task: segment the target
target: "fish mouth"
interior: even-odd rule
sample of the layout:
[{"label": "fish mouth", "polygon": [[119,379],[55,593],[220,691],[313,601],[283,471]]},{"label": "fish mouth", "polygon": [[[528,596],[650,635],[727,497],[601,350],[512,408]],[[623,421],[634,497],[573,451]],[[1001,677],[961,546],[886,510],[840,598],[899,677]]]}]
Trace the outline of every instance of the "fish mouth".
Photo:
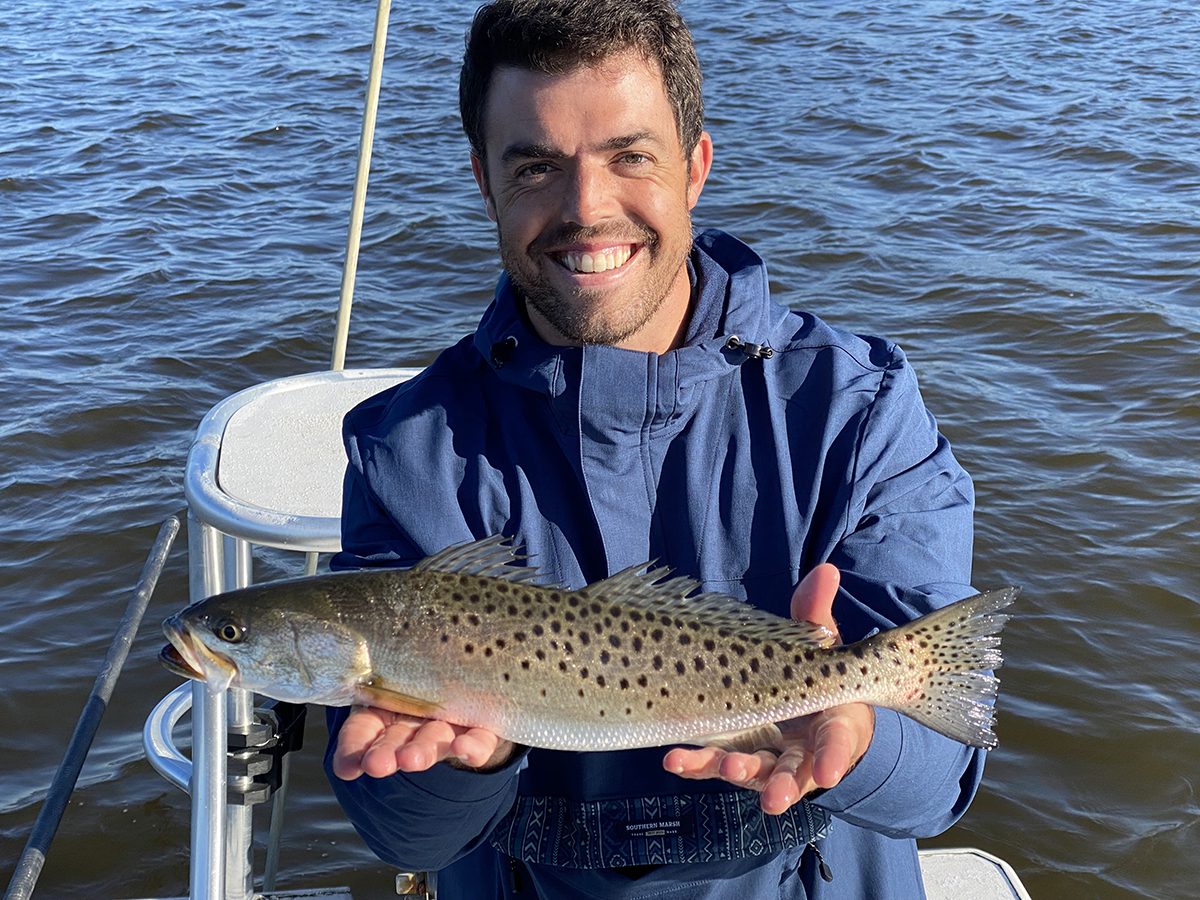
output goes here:
[{"label": "fish mouth", "polygon": [[201,641],[195,639],[181,622],[178,616],[173,616],[163,622],[163,631],[170,642],[160,651],[159,660],[168,670],[185,677],[205,682],[213,690],[225,690],[230,686],[237,674],[237,666],[232,660],[211,650]]}]

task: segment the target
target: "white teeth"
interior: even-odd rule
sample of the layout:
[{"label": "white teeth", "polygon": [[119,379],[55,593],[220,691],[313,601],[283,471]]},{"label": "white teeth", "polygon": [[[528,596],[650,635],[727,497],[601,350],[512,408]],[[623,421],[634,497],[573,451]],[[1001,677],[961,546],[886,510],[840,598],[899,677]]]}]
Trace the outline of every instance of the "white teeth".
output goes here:
[{"label": "white teeth", "polygon": [[570,271],[592,274],[599,273],[618,268],[626,263],[632,255],[631,249],[627,245],[613,248],[609,248],[593,253],[569,252],[562,254],[561,263]]}]

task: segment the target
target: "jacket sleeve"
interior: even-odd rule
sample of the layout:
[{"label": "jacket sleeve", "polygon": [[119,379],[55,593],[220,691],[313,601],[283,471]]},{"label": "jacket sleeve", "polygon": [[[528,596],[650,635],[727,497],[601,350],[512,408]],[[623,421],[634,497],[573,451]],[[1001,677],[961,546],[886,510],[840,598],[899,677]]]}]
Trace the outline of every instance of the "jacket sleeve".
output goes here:
[{"label": "jacket sleeve", "polygon": [[[509,764],[494,772],[481,773],[462,770],[440,763],[421,773],[400,773],[381,779],[364,775],[353,781],[343,781],[333,774],[331,763],[339,732],[350,711],[346,707],[326,710],[330,736],[325,758],[325,770],[335,796],[353,825],[377,857],[404,870],[426,871],[442,868],[479,846],[515,802],[518,775],[528,751],[517,754]],[[361,471],[358,450],[353,438],[347,440],[350,460],[344,484],[342,534],[343,551],[331,560],[331,568],[342,569],[367,566],[408,565],[420,558],[420,551],[383,510]]]},{"label": "jacket sleeve", "polygon": [[[860,421],[851,475],[854,485],[843,533],[828,557],[842,572],[842,588],[833,610],[846,643],[905,622],[976,592],[970,586],[974,496],[970,479],[955,459],[920,398],[915,376],[897,348],[890,366],[883,371],[875,398]],[[985,753],[943,736],[893,711],[877,708],[874,738],[866,753],[842,782],[815,800],[840,819],[895,837],[927,837],[944,831],[965,812],[981,780]]]},{"label": "jacket sleeve", "polygon": [[504,767],[488,774],[462,770],[440,763],[421,773],[401,773],[378,779],[364,775],[353,781],[343,781],[332,774],[331,762],[337,734],[349,711],[343,707],[326,710],[331,739],[325,755],[325,769],[337,800],[368,847],[382,860],[403,870],[424,871],[442,869],[482,844],[515,802],[518,774],[524,763],[527,751],[518,754]]}]

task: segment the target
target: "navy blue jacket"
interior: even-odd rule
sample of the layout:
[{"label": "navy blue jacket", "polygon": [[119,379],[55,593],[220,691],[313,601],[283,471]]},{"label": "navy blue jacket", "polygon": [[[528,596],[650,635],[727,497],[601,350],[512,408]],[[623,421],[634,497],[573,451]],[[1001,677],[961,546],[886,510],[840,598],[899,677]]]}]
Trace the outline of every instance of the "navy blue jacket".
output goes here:
[{"label": "navy blue jacket", "polygon": [[[529,329],[506,276],[474,335],[447,349],[422,375],[362,403],[344,421],[349,458],[343,513],[343,549],[334,566],[408,565],[447,546],[501,532],[514,536],[549,580],[574,589],[649,559],[785,617],[794,585],[814,566],[826,560],[842,569],[842,587],[833,609],[844,639],[853,641],[969,595],[973,499],[972,486],[922,402],[913,371],[894,343],[853,336],[771,302],[764,263],[753,251],[729,235],[710,230],[697,236],[690,262],[694,303],[683,347],[662,355],[595,346],[566,348],[547,345]],[[684,781],[662,770],[663,748],[609,753],[527,752],[498,772],[480,774],[439,765],[426,772],[331,783],[353,823],[378,856],[404,869],[440,869],[442,898],[508,896],[587,897],[922,897],[914,838],[942,832],[965,811],[981,779],[984,755],[880,708],[872,745],[846,778],[788,821],[753,813],[755,796],[720,782]],[[793,827],[832,817],[816,842],[834,878],[826,883]],[[639,877],[593,866],[597,858],[611,864],[669,861]],[[656,816],[666,823],[654,844],[628,835]],[[332,710],[329,723],[335,737],[346,710]],[[593,858],[591,840],[616,842]]]}]

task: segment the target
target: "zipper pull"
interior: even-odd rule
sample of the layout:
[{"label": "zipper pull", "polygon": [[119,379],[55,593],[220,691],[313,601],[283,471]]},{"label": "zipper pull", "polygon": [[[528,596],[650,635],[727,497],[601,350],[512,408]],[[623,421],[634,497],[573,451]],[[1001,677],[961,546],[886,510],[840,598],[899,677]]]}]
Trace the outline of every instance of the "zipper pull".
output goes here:
[{"label": "zipper pull", "polygon": [[811,850],[814,854],[817,861],[819,873],[823,881],[830,884],[833,880],[833,874],[831,868],[829,867],[815,842],[811,842],[806,846],[806,851]]}]

